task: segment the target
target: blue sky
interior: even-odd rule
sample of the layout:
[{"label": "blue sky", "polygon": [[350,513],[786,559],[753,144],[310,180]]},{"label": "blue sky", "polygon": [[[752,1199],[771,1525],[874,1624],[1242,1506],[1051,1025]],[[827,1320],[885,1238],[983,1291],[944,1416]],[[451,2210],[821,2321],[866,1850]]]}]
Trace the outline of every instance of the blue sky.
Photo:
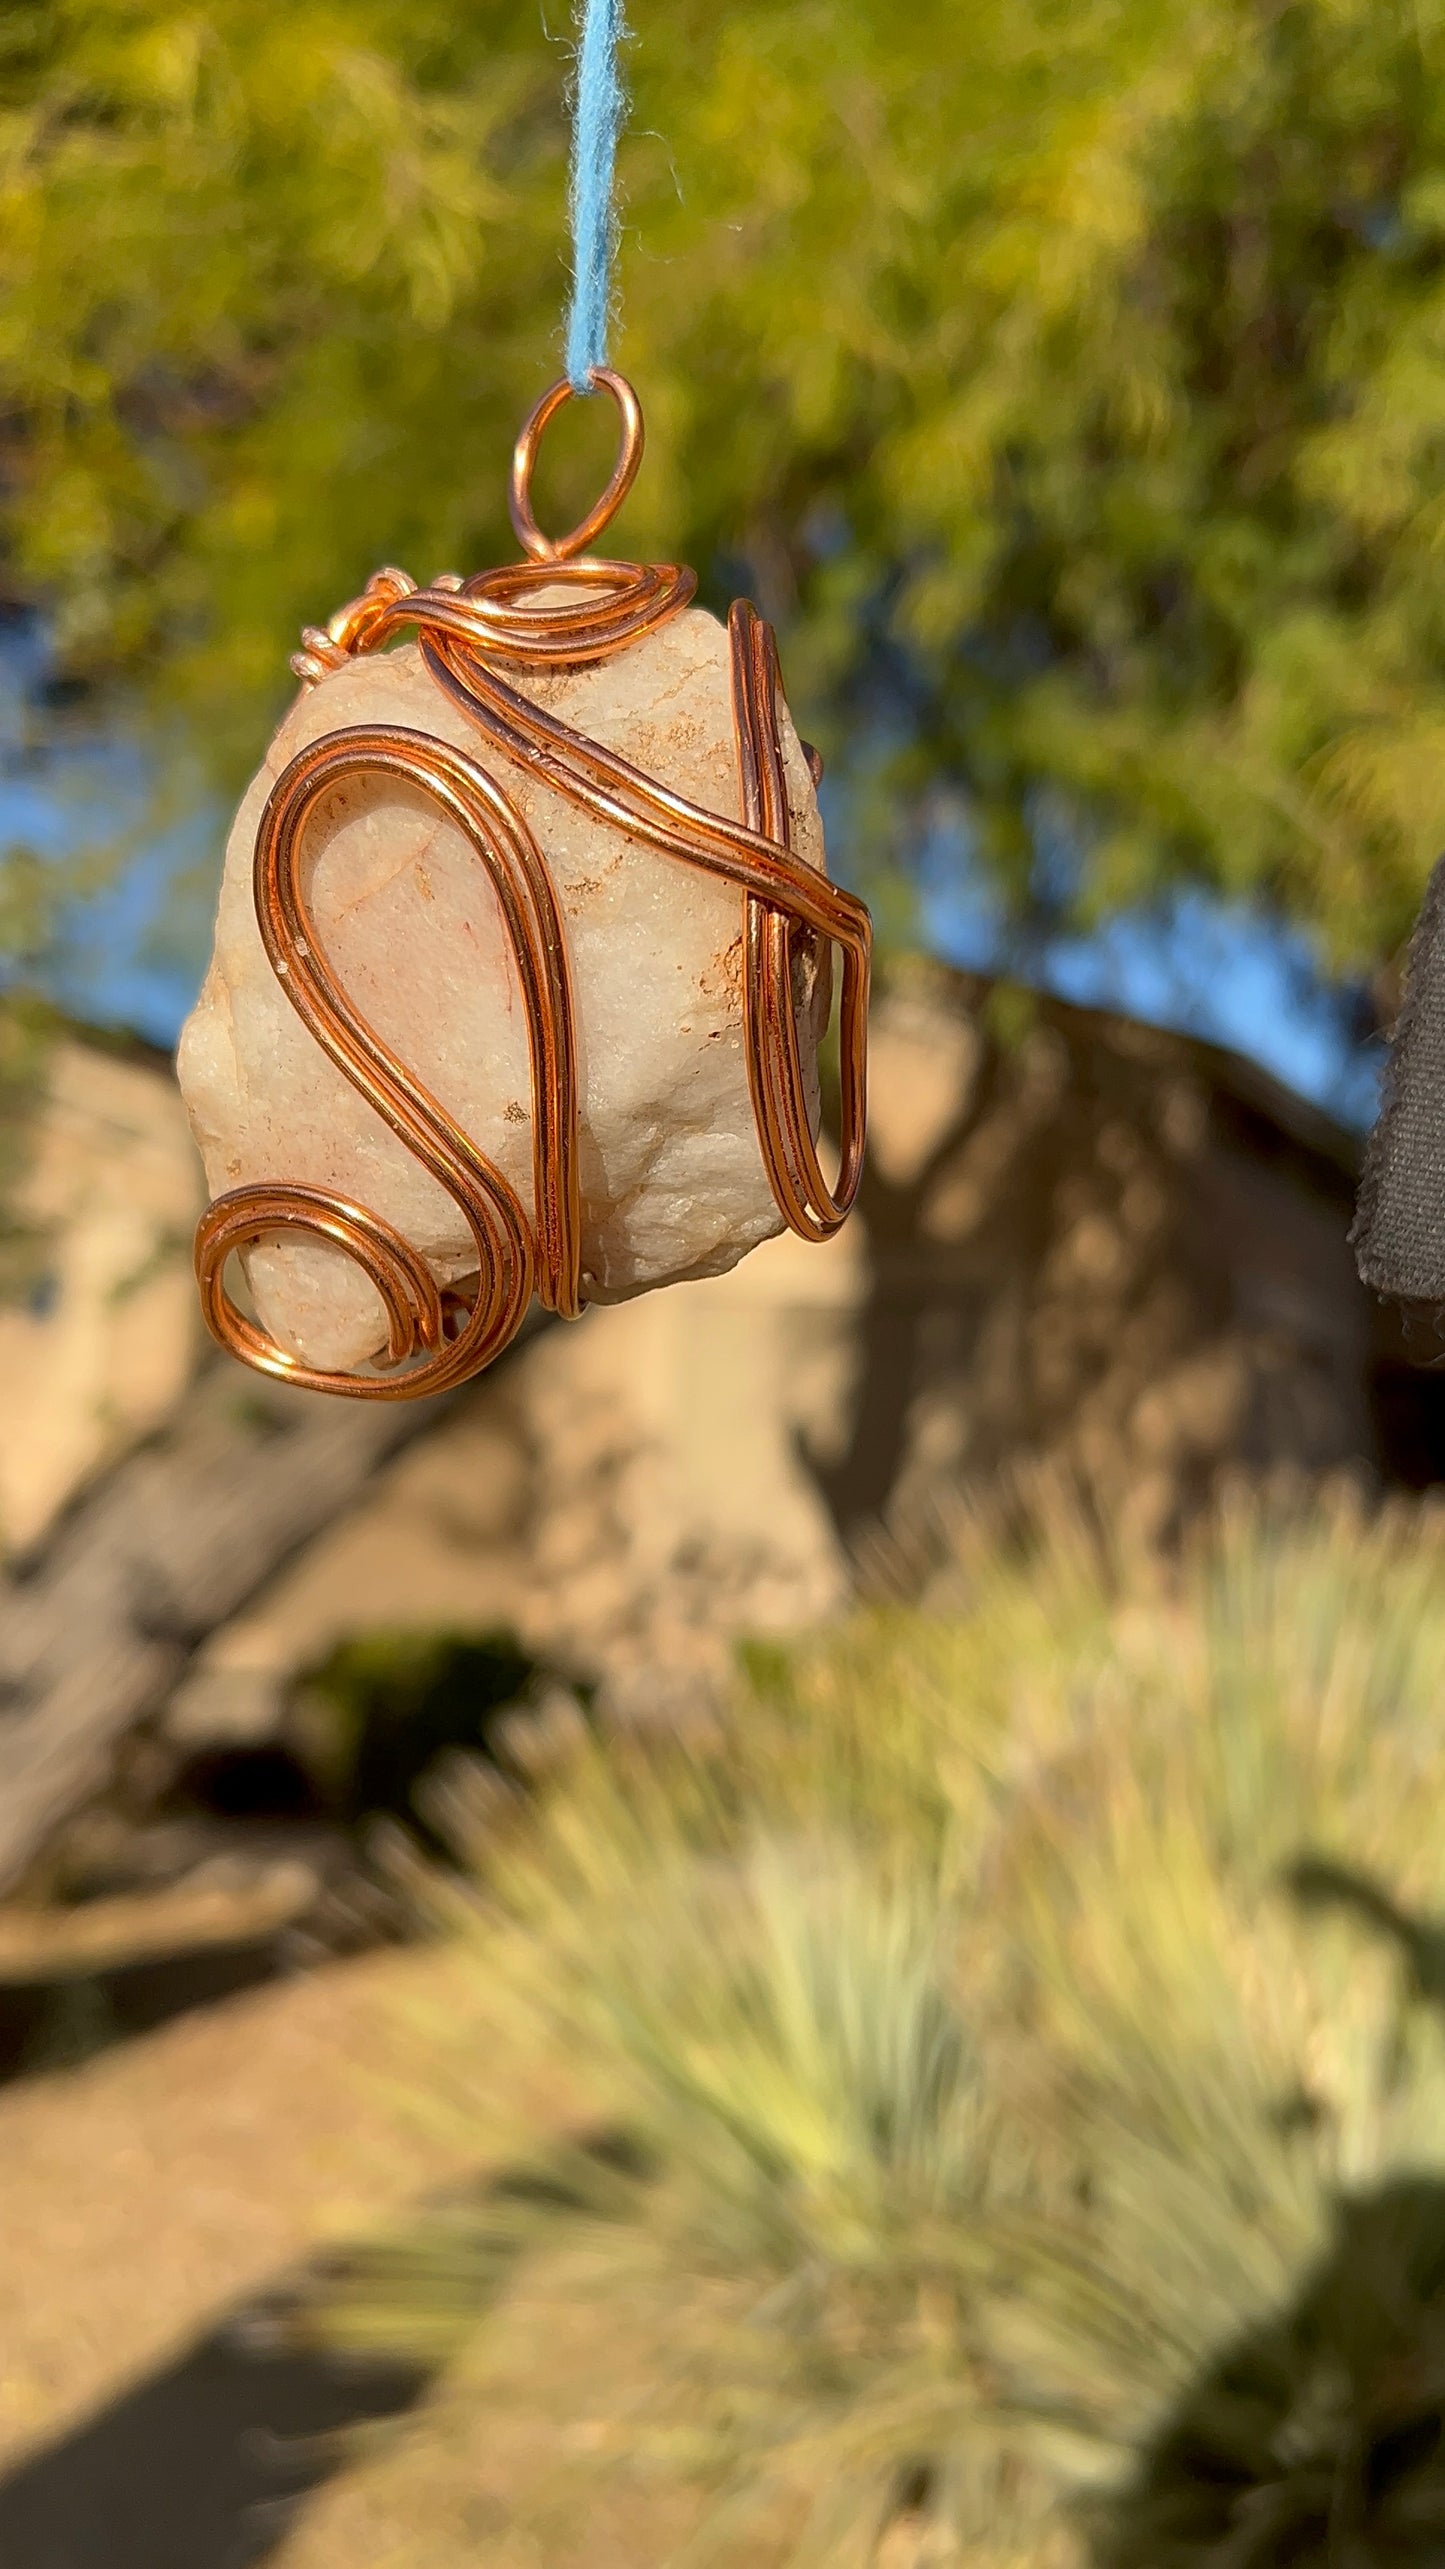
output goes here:
[{"label": "blue sky", "polygon": [[1024,938],[1010,925],[988,883],[965,864],[924,870],[923,910],[926,941],[947,960],[972,970],[1004,972],[1079,1005],[1116,1010],[1153,1025],[1176,1029],[1240,1053],[1356,1131],[1366,1131],[1375,1115],[1384,1047],[1357,1039],[1354,995],[1323,975],[1300,930],[1195,889],[1179,891],[1149,909],[1122,913],[1086,933],[1068,929]]},{"label": "blue sky", "polygon": [[[0,848],[25,848],[61,882],[76,886],[76,897],[62,901],[54,943],[28,975],[79,1016],[129,1027],[160,1044],[171,1045],[198,986],[207,940],[207,887],[217,873],[225,823],[219,811],[193,811],[173,827],[157,827],[148,769],[137,745],[120,730],[95,728],[83,711],[36,710],[47,667],[43,637],[34,619],[12,617],[0,622]],[[120,866],[106,862],[118,842],[126,853]],[[103,882],[98,890],[85,880],[90,867]]]}]

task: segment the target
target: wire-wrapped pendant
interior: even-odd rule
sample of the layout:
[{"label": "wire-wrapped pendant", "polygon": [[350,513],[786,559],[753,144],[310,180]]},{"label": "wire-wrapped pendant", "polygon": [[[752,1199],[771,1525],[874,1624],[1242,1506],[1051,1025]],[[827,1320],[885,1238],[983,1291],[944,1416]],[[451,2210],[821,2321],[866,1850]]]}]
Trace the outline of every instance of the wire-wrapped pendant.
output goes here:
[{"label": "wire-wrapped pendant", "polygon": [[[216,1196],[198,1228],[196,1261],[204,1312],[215,1337],[251,1364],[304,1386],[375,1398],[440,1391],[476,1373],[509,1343],[533,1296],[562,1315],[687,1276],[719,1272],[784,1225],[815,1241],[837,1230],[855,1194],[863,1155],[869,924],[863,905],[826,879],[813,764],[779,699],[773,635],[744,602],[723,627],[692,606],[693,574],[588,556],[634,478],[643,442],[636,396],[619,376],[598,373],[623,418],[622,456],[607,490],[582,524],[555,542],[537,528],[529,493],[539,437],[570,391],[554,385],[518,439],[511,492],[523,563],[419,590],[401,571],[383,571],[296,658],[303,687],[238,815],[227,854],[213,966],[180,1045],[180,1078]],[[828,1019],[834,950],[839,955],[841,1167],[830,1186],[818,1156],[817,1048]],[[229,1290],[231,1256],[244,1263],[251,1312]]]}]

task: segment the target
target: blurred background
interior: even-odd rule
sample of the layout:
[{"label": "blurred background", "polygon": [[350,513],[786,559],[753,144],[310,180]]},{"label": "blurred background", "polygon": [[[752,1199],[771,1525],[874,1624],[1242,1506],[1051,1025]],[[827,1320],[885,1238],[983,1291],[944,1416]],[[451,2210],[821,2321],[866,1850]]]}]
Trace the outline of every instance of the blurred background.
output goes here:
[{"label": "blurred background", "polygon": [[[706,604],[746,593],[776,625],[798,727],[823,749],[829,860],[877,920],[870,1157],[857,1217],[826,1251],[775,1240],[727,1277],[533,1331],[463,1396],[387,1409],[275,1391],[208,1350],[189,1271],[201,1180],[169,1060],[204,967],[227,818],[289,696],[288,652],[380,564],[467,571],[511,557],[504,476],[515,429],[560,362],[571,20],[530,0],[13,0],[0,23],[0,1824],[0,2559],[8,2569],[394,2569],[692,2561],[1241,2569],[1445,2558],[1445,1838],[1434,1823],[1445,1656],[1441,1346],[1364,1294],[1346,1237],[1410,927],[1445,821],[1445,7],[1434,0],[935,0],[633,5],[615,357],[643,394],[649,447],[618,549],[696,565]],[[548,442],[545,516],[578,515],[605,473],[613,423],[577,403]]]}]

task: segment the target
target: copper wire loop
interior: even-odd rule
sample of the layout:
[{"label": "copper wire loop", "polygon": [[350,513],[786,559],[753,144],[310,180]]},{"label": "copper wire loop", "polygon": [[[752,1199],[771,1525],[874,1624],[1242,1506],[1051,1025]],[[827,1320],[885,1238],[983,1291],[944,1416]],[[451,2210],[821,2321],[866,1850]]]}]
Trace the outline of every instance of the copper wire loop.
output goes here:
[{"label": "copper wire loop", "polygon": [[[196,1265],[204,1315],[215,1338],[250,1365],[303,1387],[376,1400],[443,1391],[481,1371],[513,1338],[533,1296],[567,1318],[582,1309],[575,1016],[564,926],[544,855],[523,817],[480,762],[438,739],[398,726],[341,729],[298,753],[274,786],[257,831],[255,905],[265,952],[291,1003],[324,1052],[459,1206],[477,1248],[477,1283],[467,1290],[440,1288],[425,1260],[391,1225],[364,1208],[311,1186],[261,1182],[217,1197],[197,1228]],[[363,596],[305,635],[293,665],[304,684],[414,631],[430,675],[469,715],[479,739],[535,772],[560,795],[639,842],[729,880],[744,895],[744,1041],[755,1122],[769,1183],[785,1223],[803,1238],[823,1242],[841,1226],[858,1190],[864,1150],[870,923],[864,905],[793,855],[778,715],[775,637],[746,601],[734,603],[728,624],[741,820],[705,811],[534,705],[504,673],[566,669],[610,657],[666,624],[694,595],[695,575],[684,569],[578,557],[607,524],[635,478],[644,439],[636,395],[620,376],[598,372],[623,422],[621,456],[603,497],[569,534],[553,542],[538,530],[529,495],[540,437],[571,391],[564,379],[541,399],[518,439],[512,469],[512,518],[529,561],[463,579],[442,574],[424,591],[396,568],[376,573]],[[386,1046],[355,1007],[320,949],[301,878],[307,823],[318,802],[344,777],[387,774],[422,792],[462,831],[489,875],[508,934],[524,1008],[532,1071],[533,1203],[530,1216],[506,1178]],[[336,1372],[306,1365],[239,1310],[224,1281],[231,1253],[290,1232],[332,1242],[355,1261],[375,1287],[386,1315],[387,1347],[374,1372]],[[840,1176],[830,1189],[813,1138],[798,1032],[799,991],[810,955],[822,970],[835,947],[840,954]]]}]

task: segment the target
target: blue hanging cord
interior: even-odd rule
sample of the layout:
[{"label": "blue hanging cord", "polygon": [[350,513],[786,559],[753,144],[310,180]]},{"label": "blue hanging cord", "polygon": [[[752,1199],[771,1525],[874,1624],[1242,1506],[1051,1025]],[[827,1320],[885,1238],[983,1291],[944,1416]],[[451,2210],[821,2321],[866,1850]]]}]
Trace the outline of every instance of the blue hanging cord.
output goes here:
[{"label": "blue hanging cord", "polygon": [[618,46],[625,33],[621,0],[583,0],[573,99],[573,128],[569,200],[573,241],[573,289],[566,336],[566,374],[575,393],[590,392],[592,370],[606,365],[612,298],[612,271],[618,228],[614,197],[615,149],[627,102],[618,67]]}]

